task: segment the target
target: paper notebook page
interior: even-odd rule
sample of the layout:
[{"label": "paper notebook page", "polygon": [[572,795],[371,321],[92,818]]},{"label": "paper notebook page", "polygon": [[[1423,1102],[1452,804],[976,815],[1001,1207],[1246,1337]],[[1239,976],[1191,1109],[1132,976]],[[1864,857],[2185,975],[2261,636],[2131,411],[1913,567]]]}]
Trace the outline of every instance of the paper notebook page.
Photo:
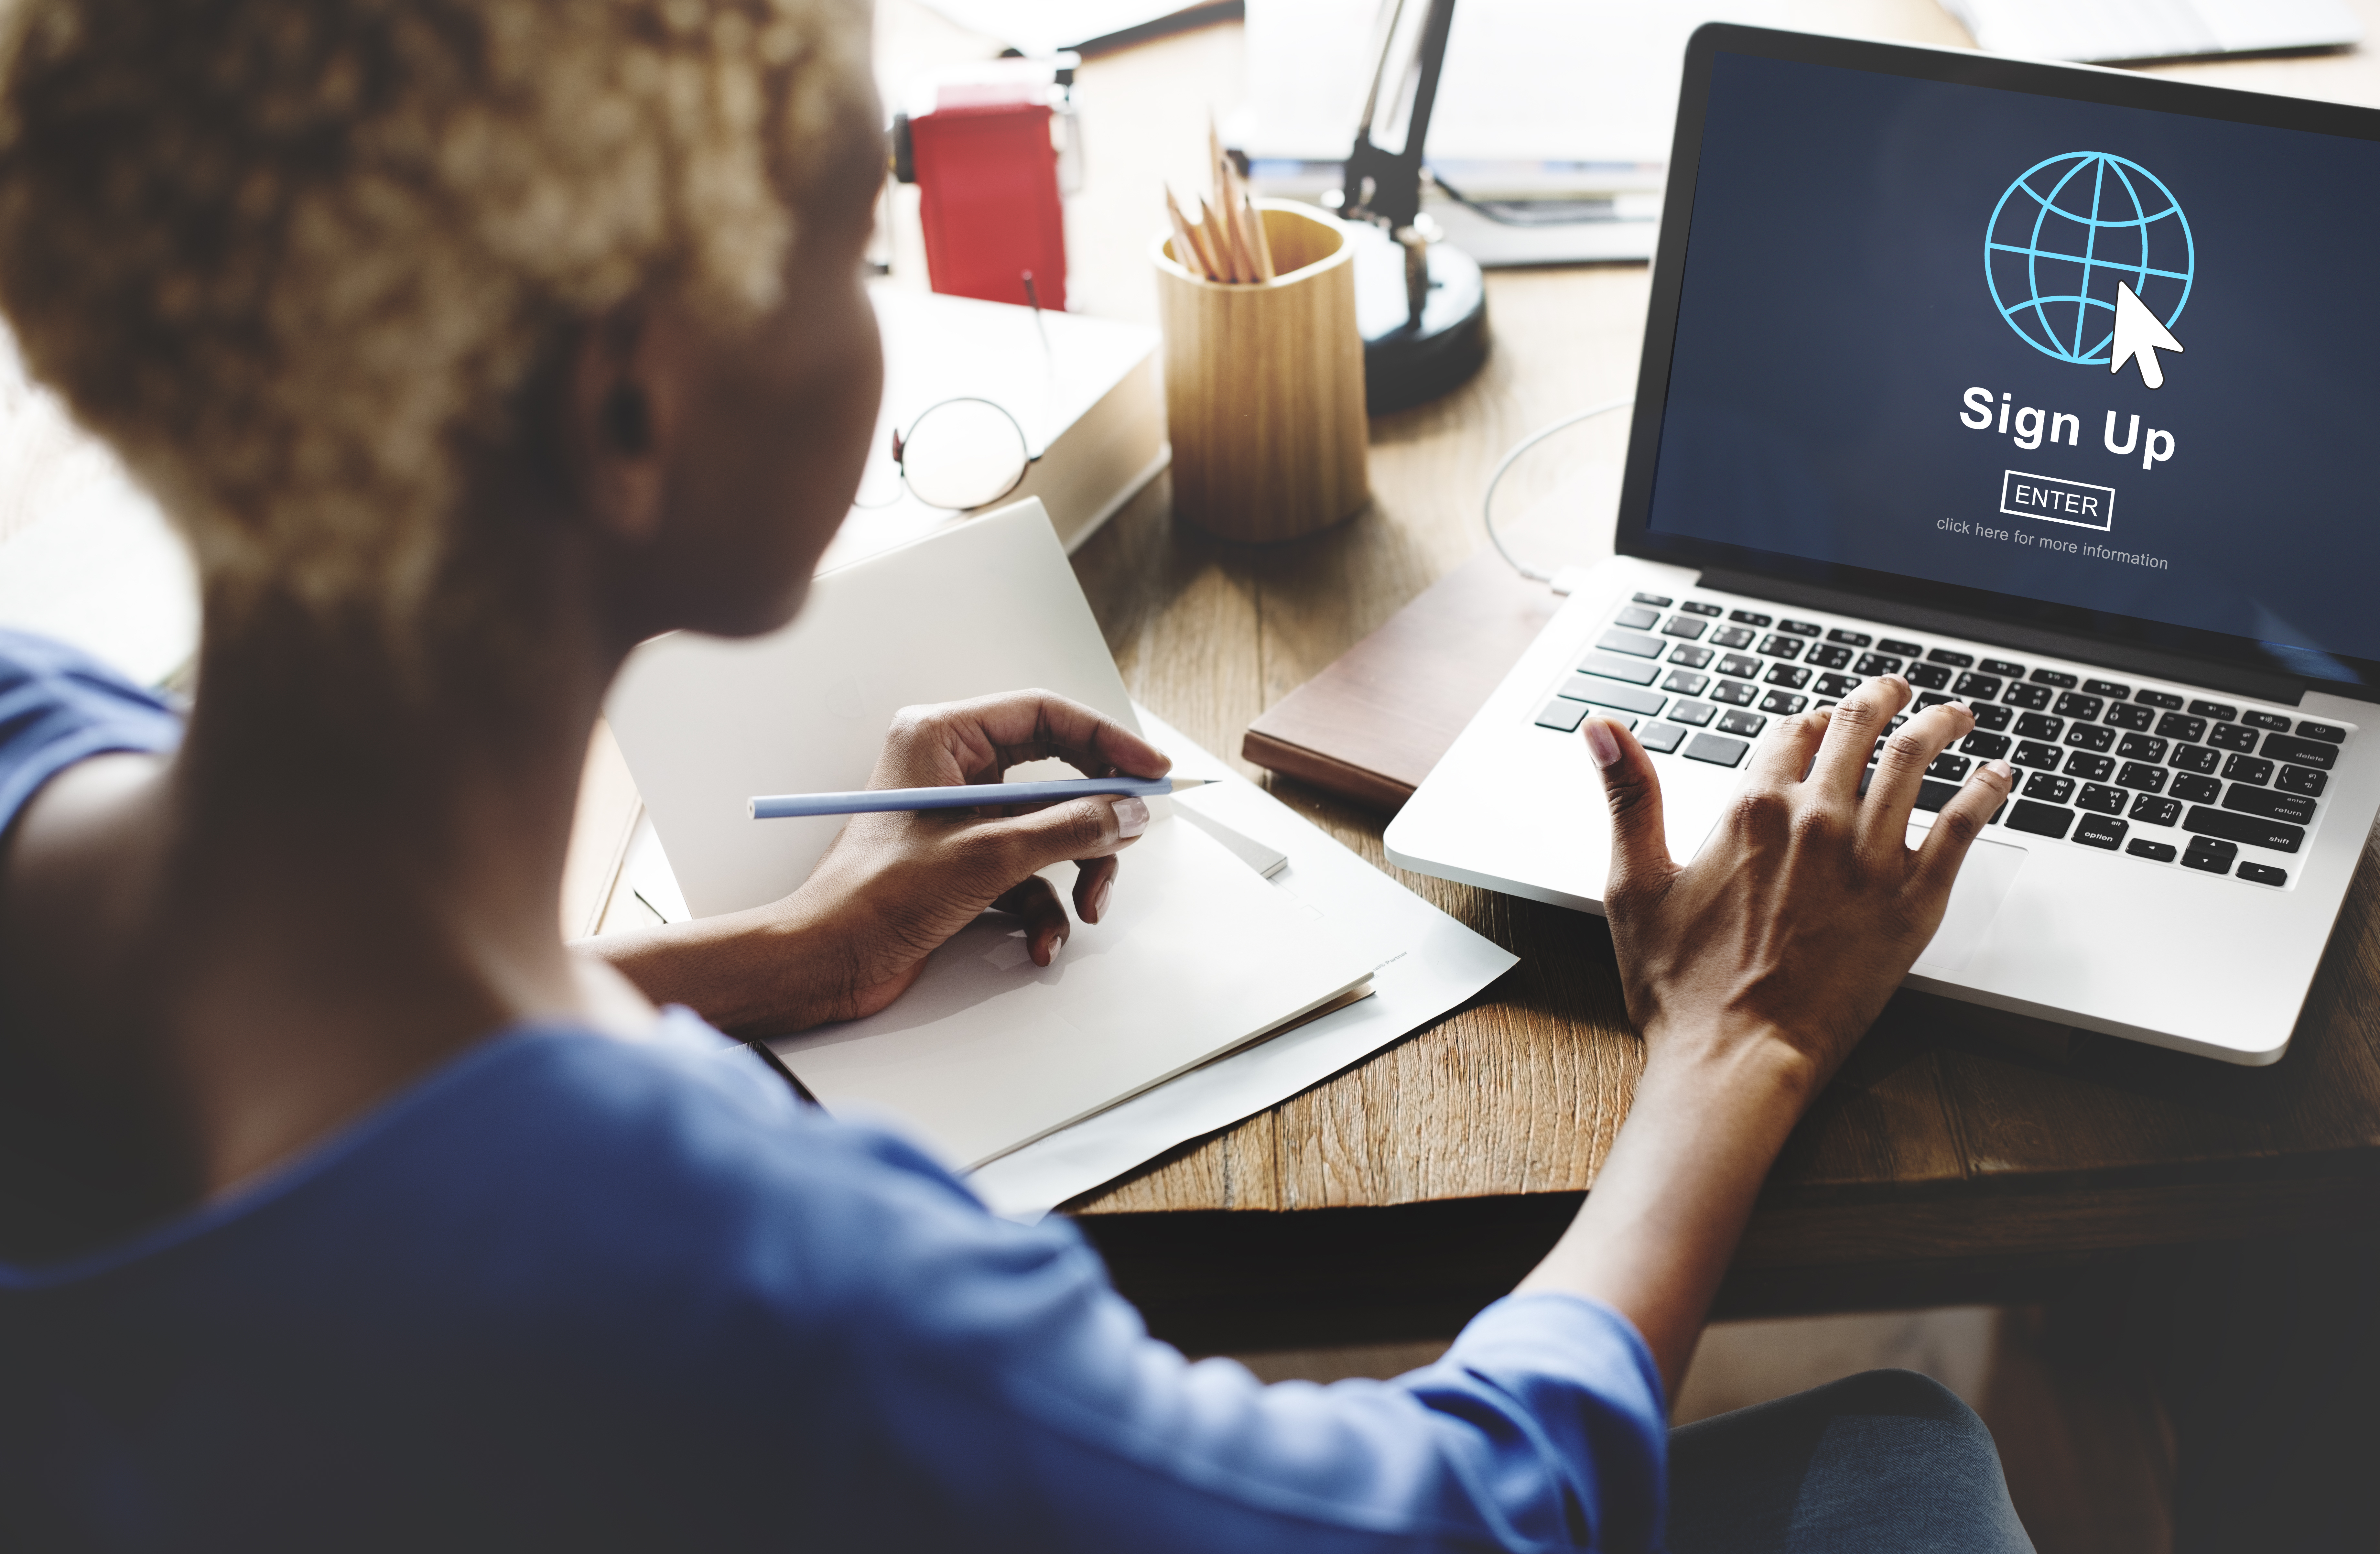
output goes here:
[{"label": "paper notebook page", "polygon": [[[1204,832],[1176,820],[1159,822],[1124,854],[1106,921],[1077,925],[1050,968],[1033,966],[1015,919],[989,914],[932,953],[920,981],[881,1014],[770,1044],[831,1113],[891,1117],[961,1170],[974,1167],[1238,1046],[1260,1031],[1318,1006],[1372,972],[1375,955],[1308,914]],[[1073,884],[1070,864],[1045,874],[1063,894]]]}]

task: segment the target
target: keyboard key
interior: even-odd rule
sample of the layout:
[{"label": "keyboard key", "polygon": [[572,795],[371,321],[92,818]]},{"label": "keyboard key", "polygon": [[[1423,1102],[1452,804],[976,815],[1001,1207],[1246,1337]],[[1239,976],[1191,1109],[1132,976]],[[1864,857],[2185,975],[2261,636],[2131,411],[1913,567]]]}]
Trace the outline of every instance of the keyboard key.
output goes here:
[{"label": "keyboard key", "polygon": [[1699,696],[1708,684],[1710,677],[1701,674],[1682,670],[1671,673],[1662,683],[1661,687],[1664,691],[1685,696]]},{"label": "keyboard key", "polygon": [[2228,874],[2237,856],[2237,847],[2233,843],[2202,835],[2192,838],[2182,859],[2183,867],[2218,874]]},{"label": "keyboard key", "polygon": [[1535,721],[1536,726],[1566,733],[1575,733],[1590,710],[1585,703],[1562,698],[1557,698],[1549,701]]},{"label": "keyboard key", "polygon": [[1640,743],[1648,750],[1663,753],[1673,752],[1686,736],[1688,730],[1674,722],[1647,722],[1639,727],[1636,734]]},{"label": "keyboard key", "polygon": [[2161,826],[2171,826],[2179,822],[2182,810],[2182,805],[2175,799],[2143,794],[2134,799],[2131,811],[2131,819],[2144,823]]},{"label": "keyboard key", "polygon": [[1696,601],[1688,601],[1679,607],[1683,611],[1695,615],[1706,617],[1718,617],[1722,613],[1722,607],[1714,603]]},{"label": "keyboard key", "polygon": [[1720,648],[1734,649],[1745,647],[1754,641],[1756,633],[1748,628],[1731,625],[1719,627],[1711,633],[1708,641]]},{"label": "keyboard key", "polygon": [[1732,710],[1720,714],[1716,726],[1723,733],[1747,737],[1757,736],[1765,727],[1766,719],[1758,714],[1741,710]]},{"label": "keyboard key", "polygon": [[1656,692],[1586,674],[1573,674],[1560,694],[1570,698],[1645,716],[1658,714],[1668,698]]},{"label": "keyboard key", "polygon": [[2142,838],[2131,841],[2125,848],[2126,854],[2162,863],[2171,863],[2178,855],[2178,850],[2170,844]]},{"label": "keyboard key", "polygon": [[2207,743],[2215,747],[2234,751],[2252,751],[2257,744],[2258,733],[2254,730],[2237,723],[2217,723],[2207,735]]},{"label": "keyboard key", "polygon": [[2030,676],[2031,682],[2060,689],[2072,689],[2078,685],[2078,677],[2070,673],[2037,667]]},{"label": "keyboard key", "polygon": [[1901,658],[1874,652],[1863,653],[1853,667],[1856,673],[1864,676],[1870,676],[1899,673],[1904,663]]},{"label": "keyboard key", "polygon": [[2038,710],[2047,707],[2052,699],[2053,692],[2046,686],[2027,684],[2008,686],[2001,699],[2013,706],[2030,710]]},{"label": "keyboard key", "polygon": [[2133,703],[2111,705],[2105,713],[2105,722],[2110,725],[2129,731],[2145,731],[2153,725],[2156,716],[2155,710],[2148,706]]},{"label": "keyboard key", "polygon": [[1969,735],[1961,742],[1959,748],[1963,753],[1985,759],[1995,759],[2007,756],[2011,741],[2008,735],[1980,731]]},{"label": "keyboard key", "polygon": [[1946,693],[1936,691],[1921,694],[1915,698],[1912,710],[1923,711],[1934,706],[1949,703],[1953,698]]},{"label": "keyboard key", "polygon": [[1675,614],[1661,628],[1661,635],[1686,640],[1698,640],[1707,628],[1707,623],[1698,618],[1682,614]]},{"label": "keyboard key", "polygon": [[2025,672],[2022,665],[2014,662],[1993,658],[1984,658],[1977,666],[1985,673],[2003,677],[2022,677]]},{"label": "keyboard key", "polygon": [[2133,701],[2161,710],[2177,710],[2183,707],[2183,699],[2178,695],[2152,690],[2142,690],[2135,693]]},{"label": "keyboard key", "polygon": [[2237,721],[2238,710],[2234,705],[2197,698],[2189,704],[2189,710],[2192,714],[2221,722]]},{"label": "keyboard key", "polygon": [[2058,697],[2054,710],[2058,715],[2086,721],[2097,718],[2104,704],[2102,698],[2069,692]]},{"label": "keyboard key", "polygon": [[2062,759],[2061,752],[2054,746],[2034,742],[2018,743],[2010,759],[2011,763],[2018,766],[2054,771]]},{"label": "keyboard key", "polygon": [[1937,648],[1926,653],[1925,657],[1928,662],[1946,665],[1957,669],[1970,668],[1974,663],[1974,655],[1949,649]]},{"label": "keyboard key", "polygon": [[1819,644],[1812,646],[1803,662],[1817,667],[1828,669],[1840,669],[1851,663],[1853,654],[1850,649],[1834,645]]},{"label": "keyboard key", "polygon": [[1609,630],[1597,639],[1597,646],[1603,650],[1626,655],[1648,659],[1658,658],[1666,645],[1656,637],[1624,630]]},{"label": "keyboard key", "polygon": [[2086,693],[2102,697],[2114,701],[2122,701],[2130,695],[2130,687],[2120,683],[2094,678],[2084,680],[2082,688]]},{"label": "keyboard key", "polygon": [[1783,716],[1800,713],[1807,703],[1808,698],[1782,689],[1769,691],[1758,704],[1763,712]]},{"label": "keyboard key", "polygon": [[1900,639],[1884,637],[1878,639],[1876,646],[1879,651],[1898,655],[1905,659],[1916,657],[1923,652],[1922,645],[1916,642]]},{"label": "keyboard key", "polygon": [[2300,826],[2223,809],[2200,807],[2190,809],[2183,821],[2184,831],[2285,853],[2297,852],[2306,833]]},{"label": "keyboard key", "polygon": [[1968,758],[1947,751],[1936,757],[1926,769],[1926,775],[1952,783],[1963,783],[1973,764]]},{"label": "keyboard key", "polygon": [[2252,862],[2242,862],[2237,868],[2237,877],[2250,881],[2275,887],[2286,886],[2288,879],[2287,871],[2277,868]]},{"label": "keyboard key", "polygon": [[1822,628],[1815,623],[1795,619],[1787,618],[1778,621],[1778,627],[1781,631],[1805,637],[1815,637],[1820,635]]},{"label": "keyboard key", "polygon": [[1913,808],[1937,814],[1960,791],[1960,785],[1955,783],[1921,778],[1918,793],[1913,802]]},{"label": "keyboard key", "polygon": [[2055,741],[2059,737],[2065,726],[2061,719],[2043,713],[2026,713],[2015,719],[2013,731],[2019,737],[2046,741]]},{"label": "keyboard key", "polygon": [[2120,789],[2095,783],[2085,783],[2075,800],[2081,808],[2107,816],[2121,816],[2128,805],[2131,796]]},{"label": "keyboard key", "polygon": [[1814,688],[1820,697],[1840,698],[1857,687],[1861,681],[1858,676],[1845,674],[1828,674],[1817,677]]},{"label": "keyboard key", "polygon": [[1781,662],[1771,665],[1765,678],[1767,684],[1799,689],[1809,682],[1812,671],[1803,666]]},{"label": "keyboard key", "polygon": [[2122,786],[2152,794],[2162,793],[2169,773],[2164,768],[2137,761],[2123,764],[2116,774],[2116,782]]},{"label": "keyboard key", "polygon": [[2092,782],[2105,782],[2112,773],[2115,763],[2110,757],[2080,751],[2069,755],[2063,770],[2069,774]]},{"label": "keyboard key", "polygon": [[2347,732],[2343,727],[2313,722],[2300,722],[2295,732],[2301,737],[2336,745],[2344,743]]},{"label": "keyboard key", "polygon": [[2285,765],[2280,768],[2275,785],[2283,791],[2318,797],[2326,784],[2326,774],[2321,771],[2291,765]]},{"label": "keyboard key", "polygon": [[1731,622],[1745,625],[1765,628],[1772,625],[1772,617],[1766,613],[1739,609],[1730,612],[1729,618]]},{"label": "keyboard key", "polygon": [[1953,672],[1947,666],[1929,663],[1919,663],[1909,666],[1905,676],[1912,686],[1928,689],[1939,689],[1949,684]]},{"label": "keyboard key", "polygon": [[1801,639],[1779,633],[1771,633],[1762,639],[1756,650],[1761,654],[1776,658],[1790,659],[1798,658],[1807,645]]},{"label": "keyboard key", "polygon": [[2223,786],[2217,780],[2207,776],[2178,773],[2173,779],[2170,791],[2175,798],[2190,804],[2211,804],[2216,802]]},{"label": "keyboard key", "polygon": [[2269,782],[2274,769],[2274,762],[2265,759],[2234,754],[2226,761],[2222,774],[2228,780],[2262,786]]},{"label": "keyboard key", "polygon": [[1718,667],[1720,674],[1739,678],[1755,678],[1760,674],[1764,664],[1758,659],[1740,654],[1730,654],[1721,658]]},{"label": "keyboard key", "polygon": [[1701,669],[1709,664],[1714,655],[1713,650],[1707,648],[1682,644],[1672,649],[1669,658],[1670,663],[1692,669]]},{"label": "keyboard key", "polygon": [[1625,658],[1599,651],[1591,652],[1576,667],[1579,673],[1595,674],[1639,685],[1649,685],[1660,673],[1659,665],[1638,659]]},{"label": "keyboard key", "polygon": [[2073,779],[2046,771],[2035,771],[2027,777],[2022,791],[2024,796],[2062,804],[2070,801],[2075,787]]},{"label": "keyboard key", "polygon": [[2222,803],[2224,808],[2299,825],[2309,825],[2313,819],[2316,807],[2314,799],[2307,796],[2278,792],[2258,786],[2234,785],[2226,792]]},{"label": "keyboard key", "polygon": [[1828,641],[1855,649],[1868,648],[1872,640],[1869,635],[1840,628],[1834,628],[1826,633]]},{"label": "keyboard key", "polygon": [[2076,818],[2075,811],[2021,798],[2011,807],[2005,823],[2010,830],[2058,839],[2064,838]]},{"label": "keyboard key", "polygon": [[[2268,734],[2265,738],[2261,754],[2281,760],[2327,771],[2334,766],[2337,754],[2335,746],[2312,739],[2287,736],[2277,734]],[[2300,723],[2301,731],[2309,725]]]},{"label": "keyboard key", "polygon": [[2218,752],[2204,747],[2186,745],[2176,746],[2168,759],[2168,764],[2180,769],[2204,774],[2215,771],[2221,759]]},{"label": "keyboard key", "polygon": [[1730,768],[1739,764],[1750,746],[1742,742],[1706,732],[1694,735],[1682,752],[1686,758]]},{"label": "keyboard key", "polygon": [[2007,729],[2015,714],[2012,709],[1998,703],[1983,703],[1971,709],[1979,728],[1996,732]]},{"label": "keyboard key", "polygon": [[[2102,814],[2085,813],[2072,834],[2072,840],[2079,844],[2112,851],[2120,847],[2129,828],[2125,820]],[[2083,804],[2089,807],[2088,793],[2086,789]]]},{"label": "keyboard key", "polygon": [[1633,594],[1633,603],[1651,606],[1659,609],[1669,609],[1673,601],[1670,597],[1640,591]]},{"label": "keyboard key", "polygon": [[1707,702],[1682,699],[1672,703],[1668,714],[1669,718],[1680,723],[1699,727],[1708,724],[1717,714],[1718,709]]},{"label": "keyboard key", "polygon": [[2116,731],[2103,724],[2077,722],[2068,732],[2064,743],[2072,747],[2102,753],[2108,749],[2117,737]]},{"label": "keyboard key", "polygon": [[2242,714],[2242,722],[2256,729],[2287,733],[2290,727],[2290,720],[2285,715],[2265,710],[2250,710]]},{"label": "keyboard key", "polygon": [[1959,696],[1982,699],[1989,699],[1998,695],[2004,682],[2000,678],[1986,674],[1981,674],[1970,672],[1960,674],[1952,688]]},{"label": "keyboard key", "polygon": [[1728,679],[1719,681],[1708,693],[1709,699],[1730,706],[1748,706],[1757,698],[1758,693],[1754,686],[1744,681]]},{"label": "keyboard key", "polygon": [[1614,617],[1614,625],[1623,628],[1643,630],[1652,628],[1659,619],[1659,612],[1639,606],[1631,606],[1621,609]]},{"label": "keyboard key", "polygon": [[2194,742],[2202,739],[2207,722],[2202,717],[2188,716],[2170,711],[2159,719],[2155,731],[2159,735],[2181,741]]}]

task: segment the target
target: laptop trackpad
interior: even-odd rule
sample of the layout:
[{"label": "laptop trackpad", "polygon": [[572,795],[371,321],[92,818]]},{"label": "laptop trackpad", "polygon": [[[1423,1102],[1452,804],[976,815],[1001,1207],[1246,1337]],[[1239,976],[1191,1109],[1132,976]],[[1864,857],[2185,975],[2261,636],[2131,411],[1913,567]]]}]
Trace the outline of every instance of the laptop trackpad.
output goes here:
[{"label": "laptop trackpad", "polygon": [[[1917,973],[1948,978],[1960,973],[1984,938],[2028,856],[2024,848],[1979,836],[1972,844],[1959,872],[1940,928],[1912,967]],[[1909,838],[1913,846],[1925,833],[1912,828]]]}]

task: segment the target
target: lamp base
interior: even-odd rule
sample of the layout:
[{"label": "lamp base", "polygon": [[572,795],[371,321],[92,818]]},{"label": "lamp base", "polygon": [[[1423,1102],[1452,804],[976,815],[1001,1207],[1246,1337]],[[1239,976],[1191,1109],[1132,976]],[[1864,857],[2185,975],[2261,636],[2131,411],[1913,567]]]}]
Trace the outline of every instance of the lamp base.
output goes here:
[{"label": "lamp base", "polygon": [[1425,249],[1429,288],[1418,323],[1411,320],[1405,276],[1405,249],[1386,232],[1369,222],[1354,222],[1353,226],[1357,320],[1364,341],[1367,413],[1378,415],[1411,407],[1444,395],[1466,382],[1483,364],[1489,346],[1484,285],[1480,266],[1464,252],[1440,242]]}]

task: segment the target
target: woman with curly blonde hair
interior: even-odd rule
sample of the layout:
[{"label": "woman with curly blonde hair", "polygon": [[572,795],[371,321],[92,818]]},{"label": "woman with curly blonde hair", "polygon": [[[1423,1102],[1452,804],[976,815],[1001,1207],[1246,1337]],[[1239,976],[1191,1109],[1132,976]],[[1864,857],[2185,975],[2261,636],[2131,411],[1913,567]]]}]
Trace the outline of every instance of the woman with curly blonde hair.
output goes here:
[{"label": "woman with curly blonde hair", "polygon": [[[1105,912],[1146,806],[1092,798],[1024,813],[856,817],[805,885],[770,908],[570,948],[552,926],[581,755],[608,682],[634,643],[671,628],[749,635],[789,619],[857,480],[882,370],[859,260],[883,160],[861,0],[17,0],[0,56],[0,298],[29,363],[161,498],[198,560],[205,630],[189,717],[66,648],[0,633],[0,1545],[12,1548],[1655,1548],[1665,1539],[1666,1405],[1767,1162],[1937,922],[1966,833],[1946,809],[1925,856],[1898,845],[1913,772],[1964,725],[1955,707],[1911,719],[1864,808],[1845,780],[1908,686],[1881,681],[1788,735],[1742,831],[1682,870],[1659,851],[1658,783],[1625,729],[1587,724],[1623,844],[1612,919],[1649,1055],[1634,1112],[1578,1223],[1516,1293],[1484,1311],[1439,1364],[1389,1383],[1274,1388],[1149,1341],[1071,1227],[1007,1225],[899,1139],[818,1115],[738,1041],[884,1008],[945,939],[988,908],[1019,916],[1040,965]],[[1731,1434],[1679,1437],[1680,1475],[1765,1450],[1761,1499],[1681,1496],[1672,1547],[1777,1547],[1787,1530],[1863,1548],[1888,1527],[1963,1549],[2021,1548],[1986,1437],[1953,1399],[1908,1378]],[[966,783],[1055,754],[1093,773],[1161,774],[1166,759],[1127,731],[1059,697],[1026,692],[903,713],[875,772],[880,785]],[[1070,911],[1037,871],[1078,862]],[[1881,1458],[1847,1460],[1840,1441],[1889,1439]]]}]

